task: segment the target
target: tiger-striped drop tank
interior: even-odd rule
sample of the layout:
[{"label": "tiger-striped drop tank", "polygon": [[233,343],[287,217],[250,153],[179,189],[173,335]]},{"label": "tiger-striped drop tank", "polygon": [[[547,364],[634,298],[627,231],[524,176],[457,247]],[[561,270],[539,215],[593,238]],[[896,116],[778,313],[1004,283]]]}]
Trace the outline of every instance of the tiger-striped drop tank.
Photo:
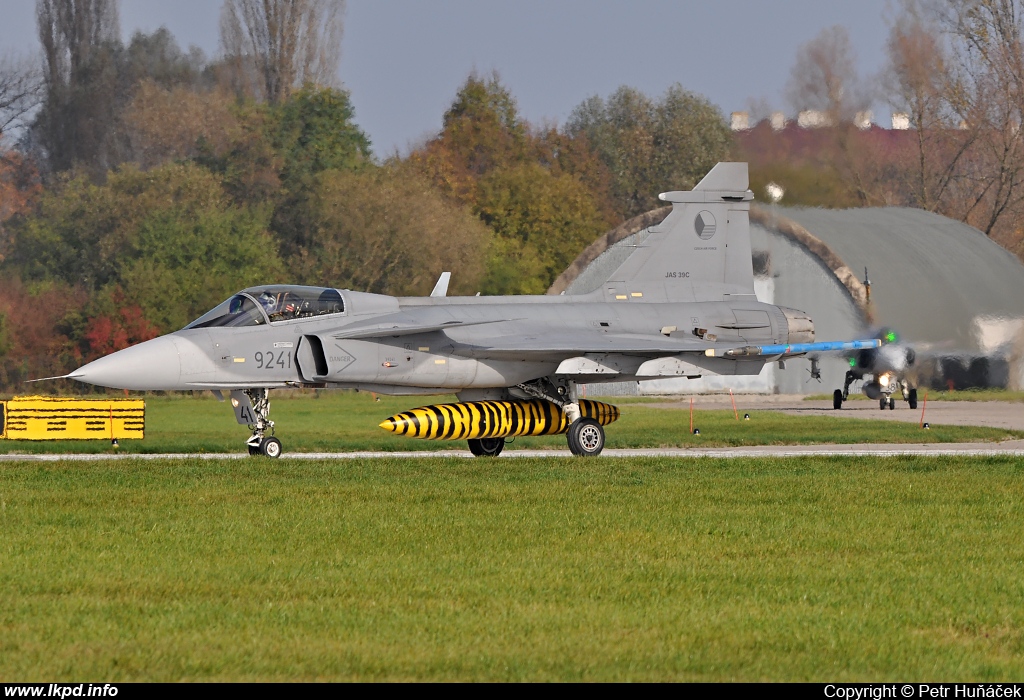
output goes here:
[{"label": "tiger-striped drop tank", "polygon": [[[484,401],[434,405],[417,408],[394,415],[379,424],[381,428],[397,434],[426,439],[453,440],[548,435],[564,433],[568,430],[569,422],[562,408],[548,401],[536,399],[524,401]],[[619,408],[606,403],[588,400],[579,400],[582,417],[592,419],[603,425],[607,425],[619,418]]]}]

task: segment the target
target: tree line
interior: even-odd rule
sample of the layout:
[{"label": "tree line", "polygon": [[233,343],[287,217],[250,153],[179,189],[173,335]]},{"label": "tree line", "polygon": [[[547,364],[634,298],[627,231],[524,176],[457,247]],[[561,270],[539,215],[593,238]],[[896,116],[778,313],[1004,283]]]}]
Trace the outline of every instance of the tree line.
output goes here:
[{"label": "tree line", "polygon": [[[101,354],[180,328],[240,288],[263,283],[309,284],[401,295],[428,293],[441,270],[453,271],[452,294],[541,294],[578,253],[605,230],[658,206],[658,192],[692,187],[719,159],[748,159],[756,195],[771,181],[785,189],[783,204],[823,206],[918,206],[970,222],[1020,254],[1019,126],[1024,90],[1016,92],[1011,36],[1021,37],[1014,1],[949,3],[928,10],[906,3],[891,26],[888,73],[871,81],[857,79],[849,38],[840,27],[827,30],[797,51],[789,93],[794,110],[815,109],[826,115],[826,128],[773,130],[767,121],[734,135],[717,106],[678,84],[653,97],[627,86],[580,103],[562,126],[529,124],[498,75],[468,75],[443,115],[441,129],[405,154],[377,158],[336,75],[345,6],[338,0],[225,0],[221,14],[221,53],[211,59],[196,49],[183,50],[165,28],[121,42],[117,0],[36,0],[42,58],[0,60],[0,135],[7,133],[0,155],[0,384],[8,388],[27,378],[64,373]],[[880,85],[909,117],[908,131],[857,128],[856,113],[877,98]]]},{"label": "tree line", "polygon": [[655,99],[625,87],[608,97],[588,99],[562,128],[533,126],[520,115],[515,99],[497,75],[468,75],[443,117],[442,130],[406,155],[377,159],[335,74],[344,6],[336,0],[226,0],[221,18],[222,55],[210,60],[196,49],[182,50],[168,30],[137,34],[121,43],[116,0],[37,0],[37,17],[43,53],[40,66],[6,63],[0,73],[37,84],[38,106],[31,110],[31,90],[0,114],[23,124],[21,139],[4,153],[0,174],[4,206],[0,220],[0,384],[8,386],[29,377],[65,372],[97,356],[181,327],[240,288],[261,283],[299,283],[395,294],[425,294],[443,269],[453,271],[453,294],[542,293],[578,252],[604,230],[655,205],[657,192],[692,184],[729,151],[731,138],[722,114],[705,99],[676,85]]}]

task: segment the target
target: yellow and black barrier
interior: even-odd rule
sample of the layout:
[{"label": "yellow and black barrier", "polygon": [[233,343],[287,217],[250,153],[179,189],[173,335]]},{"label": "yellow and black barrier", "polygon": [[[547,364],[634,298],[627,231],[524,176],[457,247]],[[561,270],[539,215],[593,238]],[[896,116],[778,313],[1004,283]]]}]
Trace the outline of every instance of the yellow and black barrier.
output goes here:
[{"label": "yellow and black barrier", "polygon": [[[434,405],[417,408],[394,415],[379,424],[381,428],[396,434],[425,439],[450,440],[550,435],[565,433],[570,425],[562,409],[552,402],[537,399],[525,401],[484,401]],[[619,408],[606,403],[588,400],[579,400],[582,417],[595,420],[602,425],[607,425],[619,418]]]},{"label": "yellow and black barrier", "polygon": [[85,399],[33,396],[25,396],[0,402],[0,409],[3,426],[0,438],[22,440],[42,440],[103,439],[107,440],[140,439],[144,438],[145,402],[140,399]]}]

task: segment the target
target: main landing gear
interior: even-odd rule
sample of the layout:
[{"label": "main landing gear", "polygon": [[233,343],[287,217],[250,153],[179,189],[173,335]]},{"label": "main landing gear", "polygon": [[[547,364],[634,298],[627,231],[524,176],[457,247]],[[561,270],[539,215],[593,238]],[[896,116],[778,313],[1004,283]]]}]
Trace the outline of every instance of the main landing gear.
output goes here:
[{"label": "main landing gear", "polygon": [[484,438],[480,439],[468,439],[469,449],[474,456],[497,457],[501,452],[504,446],[505,438]]},{"label": "main landing gear", "polygon": [[241,392],[248,401],[248,406],[237,404],[240,399],[233,391],[232,401],[240,422],[246,422],[253,434],[246,442],[250,456],[263,456],[277,459],[282,454],[282,446],[280,440],[273,436],[274,422],[269,419],[270,404],[268,389],[250,389]]},{"label": "main landing gear", "polygon": [[570,424],[566,434],[569,449],[573,455],[586,457],[600,455],[605,444],[605,432],[600,423],[592,419],[582,417],[575,383],[566,379],[545,379],[529,383],[517,385],[517,388],[531,397],[544,399],[558,405],[563,411]]},{"label": "main landing gear", "polygon": [[850,386],[856,378],[851,371],[846,371],[843,390],[835,389],[833,396],[833,408],[837,410],[841,409],[844,402],[848,399]]},{"label": "main landing gear", "polygon": [[603,428],[599,423],[591,419],[581,418],[571,424],[567,433],[568,444],[571,452],[577,456],[597,456],[603,449],[605,438]]}]

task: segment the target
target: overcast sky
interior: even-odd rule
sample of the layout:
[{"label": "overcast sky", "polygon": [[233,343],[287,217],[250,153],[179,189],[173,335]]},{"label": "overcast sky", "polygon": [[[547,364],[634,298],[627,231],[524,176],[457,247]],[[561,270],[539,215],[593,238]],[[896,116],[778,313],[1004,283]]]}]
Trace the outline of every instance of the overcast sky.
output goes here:
[{"label": "overcast sky", "polygon": [[[442,114],[469,72],[497,71],[518,101],[521,112],[530,122],[563,122],[574,107],[591,94],[606,96],[623,83],[657,96],[675,82],[710,99],[725,113],[746,109],[751,99],[762,99],[789,112],[783,93],[798,47],[826,27],[840,23],[849,30],[862,74],[876,74],[882,66],[892,0],[705,0],[701,2],[670,0],[348,0],[340,75],[354,102],[357,123],[368,133],[379,157],[401,150],[439,130]],[[184,47],[194,43],[212,56],[217,53],[220,0],[120,0],[121,27],[126,39],[136,30],[151,31],[165,25]],[[0,0],[0,53],[38,51],[34,13],[35,0]],[[876,121],[887,128],[891,120],[876,105]]]}]

